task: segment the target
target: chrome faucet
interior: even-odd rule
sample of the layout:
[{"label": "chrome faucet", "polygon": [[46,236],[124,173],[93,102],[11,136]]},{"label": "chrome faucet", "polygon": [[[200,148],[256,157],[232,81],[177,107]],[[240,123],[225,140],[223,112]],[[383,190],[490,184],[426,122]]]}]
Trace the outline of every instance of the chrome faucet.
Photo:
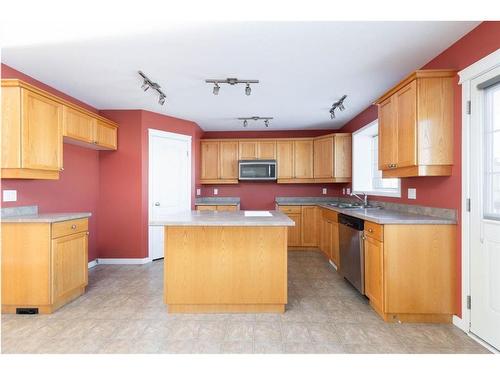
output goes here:
[{"label": "chrome faucet", "polygon": [[355,193],[351,193],[350,196],[353,196],[357,198],[358,199],[363,202],[363,208],[366,208],[368,205],[368,195],[365,193],[359,193],[363,195],[363,198],[362,198],[358,195]]}]

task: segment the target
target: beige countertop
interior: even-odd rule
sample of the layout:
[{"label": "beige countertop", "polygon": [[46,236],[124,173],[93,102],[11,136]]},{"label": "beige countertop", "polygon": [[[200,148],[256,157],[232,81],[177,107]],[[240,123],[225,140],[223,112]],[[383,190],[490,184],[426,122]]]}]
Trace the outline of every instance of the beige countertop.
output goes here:
[{"label": "beige countertop", "polygon": [[80,213],[50,213],[27,215],[7,216],[3,216],[0,220],[4,223],[52,223],[90,217],[92,214],[88,212],[82,212]]},{"label": "beige countertop", "polygon": [[166,217],[161,220],[153,221],[149,225],[160,226],[295,226],[294,221],[284,214],[278,211],[268,211],[272,215],[268,217],[263,217],[245,216],[245,211],[187,211]]}]

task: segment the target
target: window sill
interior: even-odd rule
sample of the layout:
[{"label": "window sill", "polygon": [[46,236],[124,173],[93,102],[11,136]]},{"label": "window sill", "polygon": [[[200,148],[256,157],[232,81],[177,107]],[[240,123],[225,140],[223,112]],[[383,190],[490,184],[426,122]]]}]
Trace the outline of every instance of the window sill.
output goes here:
[{"label": "window sill", "polygon": [[381,196],[388,197],[401,198],[401,191],[397,192],[385,191],[382,190],[378,191],[356,191],[352,193],[361,194],[365,194],[369,196]]}]

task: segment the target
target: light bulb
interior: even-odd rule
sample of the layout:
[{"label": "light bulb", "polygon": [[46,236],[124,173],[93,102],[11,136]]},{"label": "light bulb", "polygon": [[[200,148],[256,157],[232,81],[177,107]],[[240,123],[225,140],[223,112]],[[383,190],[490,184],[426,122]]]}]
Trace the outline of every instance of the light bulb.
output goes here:
[{"label": "light bulb", "polygon": [[245,93],[248,96],[252,95],[251,94],[251,88],[249,84],[248,83],[246,84]]}]

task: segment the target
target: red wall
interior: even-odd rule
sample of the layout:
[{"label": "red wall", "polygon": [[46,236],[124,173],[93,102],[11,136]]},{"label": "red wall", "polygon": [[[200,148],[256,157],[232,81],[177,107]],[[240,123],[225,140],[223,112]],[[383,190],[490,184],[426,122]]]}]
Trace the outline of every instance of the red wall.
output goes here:
[{"label": "red wall", "polygon": [[[458,83],[458,75],[454,91],[454,164],[451,177],[419,177],[402,179],[401,185],[403,198],[376,197],[379,200],[446,208],[452,208],[458,210],[458,218],[461,218],[461,126],[461,87]],[[500,48],[500,22],[484,22],[425,65],[421,69],[455,69],[459,71]],[[375,106],[370,106],[347,124],[340,131],[352,132],[360,128],[377,118],[377,110]],[[461,315],[461,284],[461,228],[459,219],[457,238],[457,274],[459,282],[456,293],[459,314]],[[417,200],[407,200],[407,188],[417,188]]]},{"label": "red wall", "polygon": [[[64,144],[63,159],[65,170],[61,172],[59,180],[22,180],[2,179],[2,189],[16,189],[18,194],[18,201],[1,203],[5,207],[28,205],[39,205],[39,212],[91,212],[92,216],[89,220],[89,262],[97,257],[97,235],[98,229],[97,225],[98,211],[99,181],[99,152],[74,145]],[[1,64],[1,78],[12,78],[21,79],[27,82],[83,107],[93,112],[97,112],[96,109],[86,104],[36,80],[4,64]]]},{"label": "red wall", "polygon": [[99,231],[98,240],[98,250],[100,258],[144,258],[148,256],[148,132],[149,128],[193,136],[192,145],[192,169],[193,203],[198,171],[194,164],[199,165],[199,140],[203,131],[195,123],[151,112],[139,110],[106,110],[99,112],[104,116],[121,124],[118,134],[118,150],[100,156],[100,194],[99,198],[100,214],[98,224]]},{"label": "red wall", "polygon": [[[241,208],[251,210],[269,210],[275,208],[275,197],[282,196],[297,196],[301,197],[310,196],[322,196],[322,187],[327,188],[327,196],[334,196],[339,195],[344,184],[278,184],[275,182],[240,182],[239,184],[233,185],[201,185],[201,196],[213,196],[213,189],[218,188],[218,196],[222,196],[240,197]],[[311,137],[319,136],[336,132],[335,130],[322,129],[324,130],[302,130],[280,131],[233,131],[223,132],[219,131],[209,132],[204,132],[203,139],[232,138],[288,138]]]}]

